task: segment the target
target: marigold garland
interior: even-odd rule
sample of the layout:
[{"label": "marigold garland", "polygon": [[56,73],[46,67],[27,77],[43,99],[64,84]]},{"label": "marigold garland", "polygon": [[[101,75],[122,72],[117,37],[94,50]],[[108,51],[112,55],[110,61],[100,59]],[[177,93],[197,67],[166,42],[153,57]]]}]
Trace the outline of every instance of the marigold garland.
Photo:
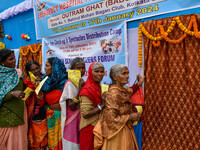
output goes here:
[{"label": "marigold garland", "polygon": [[20,53],[24,56],[25,56],[29,53],[29,49],[33,54],[39,53],[37,52],[39,51],[41,46],[43,45],[41,44],[40,43],[36,49],[35,47],[35,52],[29,44],[27,50],[25,53],[22,49],[22,47],[20,47]]},{"label": "marigold garland", "polygon": [[0,37],[4,37],[3,30],[3,26],[1,22],[0,23]]},{"label": "marigold garland", "polygon": [[22,68],[21,64],[22,64],[21,60],[22,62],[22,56],[24,56],[28,55],[28,54],[30,50],[33,54],[37,54],[39,51],[39,57],[40,55],[39,59],[39,63],[41,66],[42,62],[42,53],[40,49],[40,48],[42,45],[43,44],[39,44],[37,48],[36,48],[34,44],[34,49],[30,46],[32,45],[28,45],[27,50],[26,48],[26,52],[23,51],[22,47],[20,47],[20,51],[19,66],[20,70]]},{"label": "marigold garland", "polygon": [[[160,41],[163,39],[171,43],[179,43],[188,35],[195,36],[195,37],[200,39],[200,33],[198,30],[197,20],[195,15],[191,16],[191,19],[188,25],[188,27],[185,27],[182,22],[181,23],[180,17],[174,17],[171,23],[166,32],[164,31],[164,27],[160,24],[162,24],[162,21],[158,20],[157,23],[157,28],[160,29],[160,34],[156,34],[158,35],[155,37],[148,33],[148,32],[145,28],[142,23],[139,24],[138,33],[138,66],[142,66],[142,33],[146,36],[151,40],[153,40],[152,44],[153,44],[154,47],[159,47],[160,45]],[[177,23],[178,26],[184,33],[180,38],[176,40],[171,40],[173,39],[168,38],[169,33],[171,33],[174,28],[174,27]],[[191,31],[192,25],[194,29],[194,31]]]}]

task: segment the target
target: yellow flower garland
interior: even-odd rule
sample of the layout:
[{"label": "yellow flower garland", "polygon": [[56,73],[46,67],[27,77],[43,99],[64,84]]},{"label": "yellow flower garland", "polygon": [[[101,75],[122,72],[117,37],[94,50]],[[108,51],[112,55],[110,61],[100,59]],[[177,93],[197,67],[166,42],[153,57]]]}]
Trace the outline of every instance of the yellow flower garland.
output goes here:
[{"label": "yellow flower garland", "polygon": [[[161,33],[159,34],[155,37],[148,33],[146,29],[144,27],[142,23],[139,24],[138,33],[138,66],[142,66],[142,33],[146,36],[151,40],[153,40],[152,44],[153,44],[154,47],[159,47],[160,45],[160,40],[164,39],[169,42],[172,43],[179,43],[188,35],[195,36],[195,37],[200,39],[200,32],[198,31],[198,27],[197,23],[196,16],[192,15],[194,16],[191,16],[191,19],[189,23],[188,27],[185,27],[181,21],[179,17],[174,17],[171,23],[166,32],[164,30],[163,26],[161,25],[162,23],[163,22],[159,20],[157,23],[157,28],[159,28]],[[177,24],[180,29],[184,32],[183,36],[176,40],[171,40],[173,39],[168,38],[169,33],[171,33],[174,28],[174,26]],[[194,29],[194,31],[190,31],[193,25]],[[157,44],[156,42],[157,40]]]},{"label": "yellow flower garland", "polygon": [[20,47],[20,51],[19,66],[20,70],[22,68],[21,63],[22,65],[21,60],[22,62],[22,56],[24,56],[28,55],[28,54],[30,50],[33,54],[37,54],[39,51],[39,57],[40,55],[39,62],[40,66],[42,63],[42,53],[40,49],[40,48],[42,45],[43,44],[39,44],[37,48],[36,47],[34,51],[30,45],[29,44],[27,49],[25,53],[22,48],[23,47]]}]

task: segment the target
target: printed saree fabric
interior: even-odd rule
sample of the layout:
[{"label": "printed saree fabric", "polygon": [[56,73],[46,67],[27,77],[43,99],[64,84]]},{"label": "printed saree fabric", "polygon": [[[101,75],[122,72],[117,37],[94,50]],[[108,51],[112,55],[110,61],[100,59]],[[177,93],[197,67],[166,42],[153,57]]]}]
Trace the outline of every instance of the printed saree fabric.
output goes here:
[{"label": "printed saree fabric", "polygon": [[[38,100],[35,93],[33,95],[26,100],[28,113],[29,129],[28,135],[29,145],[30,148],[34,148],[37,149],[47,147],[47,124],[45,108],[45,103],[44,99],[42,100]],[[32,81],[31,81],[29,77],[24,81],[25,86],[30,88],[33,90],[35,90],[35,88]]]},{"label": "printed saree fabric", "polygon": [[[62,150],[62,142],[61,125],[61,111],[51,110],[47,105],[46,108],[47,121],[48,131],[48,146],[49,150]],[[57,103],[58,103],[62,94],[62,91],[56,90],[56,89],[50,92],[45,94],[45,100],[47,100],[47,104],[50,105],[52,105],[53,103],[50,101],[54,101],[54,104]]]},{"label": "printed saree fabric", "polygon": [[19,81],[19,77],[16,70],[14,69],[16,68],[11,68],[5,67],[0,65],[0,92],[1,90],[0,95],[0,107],[3,102],[5,95],[9,92],[15,87],[18,85]]},{"label": "printed saree fabric", "polygon": [[[175,44],[162,40],[160,47],[154,47],[151,40],[144,36],[145,73],[146,77],[144,95],[145,93],[145,104],[143,125],[142,146],[142,150],[161,150],[165,149],[170,150],[179,150],[183,149],[194,150],[200,150],[200,84],[200,45],[199,47],[200,40],[192,36],[188,35],[183,41]],[[143,23],[148,32],[155,36],[157,32],[157,20],[152,20],[147,22]],[[168,37],[171,39],[178,39],[185,33],[176,25]],[[191,18],[191,15],[180,16],[181,23],[187,27]],[[165,30],[168,28],[172,21],[172,18],[166,18],[161,20]],[[199,15],[196,15],[198,25],[200,24]]]},{"label": "printed saree fabric", "polygon": [[114,85],[109,88],[108,94],[106,96],[105,107],[100,116],[100,118],[97,124],[94,129],[94,145],[95,149],[101,148],[99,147],[102,146],[102,150],[110,149],[111,150],[117,149],[126,150],[137,150],[138,148],[134,132],[132,127],[132,123],[133,122],[129,121],[129,117],[132,112],[132,105],[130,99],[131,94],[132,96],[132,92],[128,92],[128,88],[122,88],[118,87]]}]

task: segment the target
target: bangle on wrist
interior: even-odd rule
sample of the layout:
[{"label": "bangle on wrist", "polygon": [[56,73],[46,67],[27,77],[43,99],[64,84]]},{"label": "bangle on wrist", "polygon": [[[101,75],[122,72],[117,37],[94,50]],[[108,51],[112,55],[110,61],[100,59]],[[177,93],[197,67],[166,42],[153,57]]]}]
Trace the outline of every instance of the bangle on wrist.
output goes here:
[{"label": "bangle on wrist", "polygon": [[73,100],[78,103],[81,102],[75,97],[74,96]]},{"label": "bangle on wrist", "polygon": [[100,111],[102,110],[102,106],[101,108],[100,104],[97,105]]}]

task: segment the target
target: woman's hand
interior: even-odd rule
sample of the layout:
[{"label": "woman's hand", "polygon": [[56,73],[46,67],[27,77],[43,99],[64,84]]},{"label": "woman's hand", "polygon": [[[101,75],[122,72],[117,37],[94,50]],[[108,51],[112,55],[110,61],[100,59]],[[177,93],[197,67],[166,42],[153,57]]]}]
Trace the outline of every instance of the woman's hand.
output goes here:
[{"label": "woman's hand", "polygon": [[74,111],[77,107],[79,103],[74,102],[72,99],[68,99],[65,101],[68,101],[69,106],[72,111]]},{"label": "woman's hand", "polygon": [[140,85],[138,86],[141,86],[144,81],[145,77],[146,76],[142,77],[139,73],[137,76],[138,81]]},{"label": "woman's hand", "polygon": [[40,91],[37,96],[37,93],[36,96],[40,102],[41,101],[44,99],[44,94],[40,89]]},{"label": "woman's hand", "polygon": [[40,83],[42,80],[39,76],[36,76],[36,79],[33,83],[34,87],[37,88],[37,87]]},{"label": "woman's hand", "polygon": [[131,113],[129,117],[129,120],[134,121],[139,121],[141,116],[141,114],[139,113]]},{"label": "woman's hand", "polygon": [[61,111],[61,108],[59,103],[55,103],[57,104],[50,105],[49,108],[53,110],[60,111]]},{"label": "woman's hand", "polygon": [[85,81],[81,78],[80,77],[79,84],[79,90],[85,85]]},{"label": "woman's hand", "polygon": [[11,94],[11,96],[15,97],[19,99],[21,99],[25,97],[25,93],[22,91],[12,91]]}]

